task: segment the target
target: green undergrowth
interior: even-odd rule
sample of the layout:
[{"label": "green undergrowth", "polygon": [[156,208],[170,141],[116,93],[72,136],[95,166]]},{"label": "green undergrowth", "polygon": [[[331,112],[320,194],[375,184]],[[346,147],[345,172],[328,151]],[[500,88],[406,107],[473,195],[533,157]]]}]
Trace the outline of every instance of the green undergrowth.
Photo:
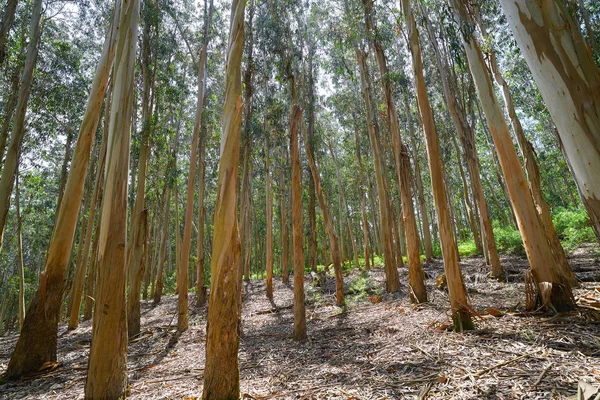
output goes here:
[{"label": "green undergrowth", "polygon": [[590,220],[586,212],[583,208],[565,208],[561,207],[555,209],[552,216],[556,231],[566,252],[571,252],[583,244],[588,243],[596,243],[596,238]]},{"label": "green undergrowth", "polygon": [[347,306],[351,306],[357,303],[361,300],[365,299],[373,295],[382,295],[382,288],[377,283],[370,279],[368,271],[363,271],[354,277],[354,279],[349,280],[346,286],[346,293],[345,300]]}]

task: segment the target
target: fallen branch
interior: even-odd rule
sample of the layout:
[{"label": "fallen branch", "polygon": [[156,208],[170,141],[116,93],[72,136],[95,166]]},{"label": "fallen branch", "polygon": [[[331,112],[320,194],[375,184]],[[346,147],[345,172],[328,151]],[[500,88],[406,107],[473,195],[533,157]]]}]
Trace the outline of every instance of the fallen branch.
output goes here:
[{"label": "fallen branch", "polygon": [[483,370],[478,371],[472,376],[478,377],[492,370],[509,364],[530,356],[539,352],[540,352],[540,350],[536,350],[536,351],[531,352],[515,358],[494,365],[490,367]]},{"label": "fallen branch", "polygon": [[552,361],[542,372],[532,386],[532,388],[534,388],[538,386],[546,375],[547,373],[553,365]]}]

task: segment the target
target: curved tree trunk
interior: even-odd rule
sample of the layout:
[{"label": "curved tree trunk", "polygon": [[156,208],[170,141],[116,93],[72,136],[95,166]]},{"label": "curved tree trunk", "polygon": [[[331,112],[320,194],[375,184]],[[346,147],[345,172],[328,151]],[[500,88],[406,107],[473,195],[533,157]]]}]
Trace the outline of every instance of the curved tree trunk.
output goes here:
[{"label": "curved tree trunk", "polygon": [[94,313],[91,344],[85,393],[85,399],[108,398],[119,398],[124,395],[127,384],[127,329],[125,288],[126,284],[127,207],[129,153],[133,107],[134,81],[137,37],[140,5],[139,0],[123,0],[122,9],[115,61],[113,96],[110,124],[108,135],[108,146],[99,243],[99,259],[95,309]]},{"label": "curved tree trunk", "polygon": [[[578,282],[574,275],[559,239],[554,226],[549,208],[546,202],[542,191],[541,182],[541,178],[534,150],[532,144],[527,140],[520,121],[517,115],[510,89],[501,72],[493,50],[488,53],[488,62],[493,76],[497,84],[502,90],[503,97],[508,113],[509,118],[520,150],[523,158],[530,190],[542,225],[544,229],[561,272],[569,283],[574,287],[578,286]],[[484,35],[487,34],[479,18],[478,23]]]},{"label": "curved tree trunk", "polygon": [[[65,191],[65,201],[62,202],[47,256],[44,271],[41,275],[39,287],[29,306],[22,331],[5,375],[11,379],[37,370],[46,362],[56,360],[57,328],[67,266],[73,244],[75,229],[81,201],[91,146],[97,127],[110,71],[114,57],[116,36],[119,24],[121,11],[120,2],[116,3],[113,20],[105,41],[103,50],[89,96]],[[19,100],[18,114],[22,110],[24,119],[23,99]],[[34,67],[27,62],[26,69],[31,68],[27,74],[31,74]],[[39,1],[39,8],[35,11],[41,13],[41,1]],[[35,46],[34,40],[29,45]]]},{"label": "curved tree trunk", "polygon": [[[500,106],[495,97],[492,84],[486,68],[481,50],[473,35],[463,37],[463,45],[467,54],[470,68],[488,123],[498,155],[499,160],[506,180],[511,202],[516,216],[519,229],[523,238],[523,242],[532,271],[533,278],[540,293],[542,283],[548,283],[552,285],[552,292],[548,299],[543,299],[544,307],[549,307],[548,300],[556,310],[569,310],[574,306],[572,294],[569,285],[560,272],[554,258],[551,248],[537,214],[530,191],[526,190],[527,183],[522,169]],[[470,24],[463,0],[451,0],[455,12],[461,24]]]},{"label": "curved tree trunk", "polygon": [[232,0],[230,32],[226,72],[226,89],[224,106],[216,204],[214,216],[214,225],[213,248],[211,262],[211,287],[207,321],[206,357],[204,377],[203,399],[239,399],[239,387],[238,351],[239,345],[239,288],[238,273],[240,253],[240,241],[237,224],[238,192],[237,188],[242,112],[241,62],[244,43],[244,16],[245,0]]},{"label": "curved tree trunk", "polygon": [[412,68],[414,75],[414,81],[419,109],[425,135],[433,193],[439,228],[440,238],[445,271],[446,275],[454,325],[454,330],[459,331],[473,329],[473,324],[468,309],[467,296],[460,267],[458,263],[458,254],[452,229],[446,196],[446,189],[444,183],[438,139],[424,78],[419,39],[416,25],[409,0],[401,0],[401,5],[403,9],[408,29],[409,43],[409,48],[412,58]]}]

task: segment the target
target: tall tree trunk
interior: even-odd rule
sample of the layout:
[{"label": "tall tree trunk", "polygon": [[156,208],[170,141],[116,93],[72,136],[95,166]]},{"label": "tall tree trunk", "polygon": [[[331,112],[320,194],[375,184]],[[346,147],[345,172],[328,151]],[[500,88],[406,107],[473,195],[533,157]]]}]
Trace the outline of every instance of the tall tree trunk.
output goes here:
[{"label": "tall tree trunk", "polygon": [[[294,290],[294,340],[299,341],[307,340],[304,286],[304,257],[303,244],[304,240],[302,220],[302,196],[301,181],[302,173],[300,164],[299,147],[299,138],[298,133],[300,121],[302,118],[302,111],[295,100],[292,106],[289,119],[290,143],[290,152],[292,171],[292,206],[293,250]],[[336,299],[338,297],[336,288]]]},{"label": "tall tree trunk", "polygon": [[[410,177],[411,166],[408,151],[401,139],[396,106],[393,97],[386,57],[383,49],[376,36],[372,13],[373,9],[373,0],[362,0],[365,6],[367,31],[371,38],[381,78],[382,87],[385,98],[387,110],[387,119],[393,146],[396,168],[400,189],[404,225],[406,233],[408,251],[409,277],[411,289],[411,300],[418,303],[427,302],[427,293],[424,281],[424,273],[420,259],[419,240],[411,192]],[[400,259],[403,255],[397,254]]]},{"label": "tall tree trunk", "polygon": [[198,164],[199,174],[199,187],[198,226],[197,260],[196,304],[196,307],[203,307],[206,301],[206,295],[205,274],[204,270],[205,266],[205,233],[204,235],[206,218],[205,195],[205,188],[206,184],[205,175],[206,168],[205,161],[205,156],[206,150],[205,146],[206,136],[206,128],[204,127],[199,141],[200,149],[199,166]]},{"label": "tall tree trunk", "polygon": [[[243,124],[243,162],[242,185],[240,199],[240,241],[242,248],[242,256],[239,261],[240,291],[242,290],[241,279],[243,272],[246,278],[246,282],[250,280],[251,243],[250,194],[250,165],[251,150],[250,148],[252,132],[253,102],[252,104],[254,90],[253,81],[254,64],[253,57],[254,43],[253,28],[253,24],[255,9],[255,3],[250,1],[250,6],[248,11],[248,23],[249,31],[247,36],[248,40],[248,52],[246,69],[243,74],[244,95]],[[241,302],[240,304],[240,313],[241,311]]]},{"label": "tall tree trunk", "polygon": [[89,207],[89,212],[85,226],[85,233],[81,258],[77,260],[77,264],[71,291],[71,305],[69,318],[68,329],[77,329],[79,321],[79,314],[84,286],[87,266],[91,244],[92,234],[94,227],[95,216],[99,206],[98,202],[101,186],[100,182],[103,178],[104,165],[107,145],[107,137],[103,136],[97,164],[96,176],[94,181],[95,185],[91,203]]},{"label": "tall tree trunk", "polygon": [[[266,142],[265,168],[266,172],[266,236],[266,297],[273,300],[273,267],[272,222],[273,218],[272,213],[273,204],[272,197],[271,179],[270,156],[270,141],[268,136]],[[269,136],[269,131],[265,133]]]},{"label": "tall tree trunk", "polygon": [[156,276],[156,285],[154,290],[153,301],[154,305],[158,305],[161,301],[163,285],[163,272],[166,255],[166,246],[168,235],[170,209],[171,189],[169,186],[167,189],[163,213],[163,228],[162,237],[160,242],[160,246]]},{"label": "tall tree trunk", "polygon": [[442,252],[451,306],[454,329],[458,331],[473,329],[473,323],[469,314],[467,296],[460,267],[458,263],[458,254],[452,229],[446,196],[446,189],[444,183],[439,147],[438,138],[424,78],[420,44],[417,27],[409,0],[401,0],[401,5],[404,11],[407,26],[409,41],[409,49],[411,54],[415,88],[417,95],[417,100],[425,134],[428,158],[434,199],[439,228]]},{"label": "tall tree trunk", "polygon": [[384,268],[386,275],[386,291],[390,293],[399,291],[399,275],[394,260],[394,253],[392,239],[393,235],[389,213],[390,209],[389,195],[389,191],[384,178],[385,171],[382,166],[381,151],[381,141],[376,116],[373,109],[372,102],[369,73],[367,63],[367,54],[356,46],[355,50],[357,59],[360,69],[362,89],[366,110],[368,125],[368,130],[374,159],[381,226],[380,227],[380,240],[383,248],[384,256]]},{"label": "tall tree trunk", "polygon": [[359,189],[361,200],[362,225],[363,235],[363,254],[365,265],[365,269],[369,271],[370,267],[369,229],[368,214],[367,216],[366,203],[365,187],[364,169],[362,159],[359,130],[357,125],[355,127],[356,156],[359,170]]},{"label": "tall tree trunk", "polygon": [[15,196],[15,200],[17,223],[17,251],[19,283],[18,301],[19,329],[22,329],[25,316],[25,294],[24,285],[25,281],[24,272],[23,245],[22,247],[22,215],[20,207],[19,173],[17,169]]},{"label": "tall tree trunk", "polygon": [[451,93],[456,93],[456,88],[451,87],[447,72],[449,69],[446,62],[443,62],[440,50],[435,39],[435,35],[432,28],[426,12],[422,12],[430,41],[432,45],[436,58],[440,75],[443,93],[455,127],[458,133],[459,137],[465,156],[475,202],[479,206],[481,231],[486,258],[492,267],[492,276],[502,279],[505,275],[499,259],[494,236],[491,218],[489,214],[486,200],[481,182],[480,167],[476,149],[475,133],[467,121],[467,115],[465,110],[458,101],[456,96]]},{"label": "tall tree trunk", "polygon": [[127,329],[125,288],[126,284],[127,205],[129,158],[129,154],[133,108],[134,81],[137,37],[140,5],[139,0],[123,0],[115,61],[113,97],[108,138],[108,147],[99,242],[100,246],[95,309],[94,313],[91,344],[85,393],[85,399],[104,398],[119,398],[124,395],[127,385]]},{"label": "tall tree trunk", "polygon": [[206,357],[204,377],[203,399],[239,399],[239,387],[238,351],[239,345],[239,288],[238,273],[240,253],[240,242],[237,224],[238,191],[237,187],[242,115],[242,99],[241,64],[244,42],[244,16],[245,0],[232,0],[230,32],[226,68],[226,89],[223,116],[223,126],[218,178],[217,195],[214,217],[213,251],[211,261],[211,287],[207,323]]},{"label": "tall tree trunk", "polygon": [[412,122],[412,115],[408,101],[408,95],[405,93],[404,98],[405,112],[408,119],[408,127],[413,153],[413,160],[415,172],[415,177],[417,193],[417,200],[419,205],[422,221],[423,238],[425,250],[425,258],[428,263],[433,259],[433,251],[431,234],[425,198],[424,195],[421,172],[415,134]]},{"label": "tall tree trunk", "polygon": [[4,232],[10,204],[10,200],[23,141],[25,133],[25,120],[32,82],[38,54],[38,44],[41,33],[41,28],[40,23],[42,12],[42,0],[35,0],[31,17],[30,38],[27,48],[27,54],[23,70],[11,136],[0,178],[0,253],[2,249],[4,237]]},{"label": "tall tree trunk", "polygon": [[[193,194],[194,178],[196,166],[197,152],[200,151],[199,164],[199,194],[200,198],[198,211],[199,215],[198,224],[198,252],[196,304],[197,308],[201,306],[205,303],[206,290],[204,280],[204,203],[205,169],[204,163],[205,159],[204,135],[201,136],[202,117],[205,94],[206,71],[208,45],[210,40],[210,28],[212,25],[212,18],[214,10],[213,4],[213,0],[210,1],[204,23],[204,41],[200,53],[198,63],[198,75],[197,82],[198,88],[196,113],[192,141],[192,151],[190,159],[190,169],[188,179],[188,188],[186,208],[186,218],[184,230],[183,247],[183,260],[189,260],[189,255],[191,243],[191,231],[193,208]],[[184,266],[188,262],[184,261]]]},{"label": "tall tree trunk", "polygon": [[289,270],[288,266],[289,254],[289,240],[287,216],[288,213],[286,197],[288,192],[285,179],[285,161],[287,158],[284,147],[282,147],[282,167],[280,171],[280,201],[281,223],[281,231],[282,253],[281,258],[282,278],[282,282],[287,285],[289,282]]},{"label": "tall tree trunk", "polygon": [[[57,329],[66,271],[73,244],[75,229],[81,201],[92,141],[96,132],[110,70],[114,59],[116,37],[119,26],[121,11],[120,1],[116,3],[111,27],[107,35],[86,108],[65,190],[65,201],[62,202],[49,249],[44,270],[40,278],[40,284],[28,308],[23,328],[5,375],[10,378],[15,378],[27,373],[38,371],[45,362],[56,361]],[[33,71],[35,41],[30,41],[33,60],[26,64],[24,75],[29,77]],[[24,114],[15,121],[24,120],[25,99],[20,96],[17,112]],[[35,16],[38,21],[41,13],[41,1],[36,0]],[[38,32],[39,27],[35,23],[31,31]],[[39,32],[31,36],[39,36]]]},{"label": "tall tree trunk", "polygon": [[357,269],[359,268],[358,253],[356,241],[351,224],[351,220],[350,219],[351,213],[345,191],[343,186],[337,158],[333,149],[331,141],[328,141],[328,148],[333,159],[336,172],[336,178],[340,192],[341,197],[343,205],[345,209],[346,215],[346,225],[352,248],[355,266]]},{"label": "tall tree trunk", "polygon": [[[143,258],[143,251],[145,240],[145,229],[147,225],[146,194],[146,179],[150,145],[151,115],[151,89],[153,82],[150,66],[152,62],[151,55],[150,31],[152,27],[151,19],[146,18],[143,31],[140,62],[142,73],[143,88],[142,97],[142,125],[140,153],[139,157],[136,194],[131,216],[131,226],[127,249],[127,278],[129,285],[127,300],[127,325],[129,338],[135,337],[140,331],[140,291],[145,265]],[[146,14],[154,11],[150,2],[145,2]]]},{"label": "tall tree trunk", "polygon": [[[101,221],[101,215],[99,215],[94,234],[93,244],[94,246],[92,252],[86,285],[86,299],[83,320],[86,321],[92,319],[93,304],[95,293],[96,276],[99,246],[99,242]],[[103,195],[103,187],[104,181],[103,177],[106,157],[106,145],[100,147],[104,147],[102,155],[102,166],[98,168],[97,183],[99,187],[97,205],[101,207]],[[107,142],[110,117],[111,102],[112,96],[110,93],[105,101],[104,112],[103,141]]]},{"label": "tall tree trunk", "polygon": [[[497,84],[502,90],[503,97],[508,113],[509,118],[520,150],[523,158],[530,190],[542,225],[544,229],[561,272],[566,280],[574,287],[579,285],[577,280],[574,275],[555,229],[550,210],[546,202],[542,191],[541,182],[541,177],[534,149],[531,143],[527,140],[520,121],[517,115],[515,107],[510,89],[501,72],[494,51],[488,53],[488,62],[493,76]],[[484,26],[478,18],[478,23],[482,31],[483,35],[487,35]]]},{"label": "tall tree trunk", "polygon": [[[541,299],[545,308],[551,305],[558,310],[569,310],[574,306],[572,294],[569,285],[560,272],[553,256],[552,250],[537,214],[531,193],[522,189],[528,186],[500,106],[495,97],[492,84],[486,68],[481,50],[473,35],[469,36],[463,36],[463,45],[467,54],[470,68],[490,129],[507,184],[511,202],[516,215],[519,228],[535,282],[539,293],[542,293],[542,283],[551,284],[551,293],[549,297]],[[452,5],[461,24],[469,24],[468,16],[463,0],[452,0]]]},{"label": "tall tree trunk", "polygon": [[5,47],[6,47],[6,43],[10,29],[14,20],[16,10],[18,2],[18,0],[9,0],[4,8],[4,12],[0,21],[0,72],[4,62],[6,54]]},{"label": "tall tree trunk", "polygon": [[344,303],[342,261],[339,246],[339,239],[336,235],[333,225],[332,217],[331,206],[323,191],[321,179],[317,167],[312,150],[309,145],[309,140],[307,134],[307,130],[303,128],[305,150],[314,183],[317,196],[322,214],[324,224],[328,235],[336,280],[336,304],[341,307]]}]

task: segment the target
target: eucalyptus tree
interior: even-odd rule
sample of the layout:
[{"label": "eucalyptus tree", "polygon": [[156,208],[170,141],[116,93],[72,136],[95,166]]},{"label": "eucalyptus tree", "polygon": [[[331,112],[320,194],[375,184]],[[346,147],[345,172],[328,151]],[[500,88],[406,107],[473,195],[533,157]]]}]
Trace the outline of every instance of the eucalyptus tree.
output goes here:
[{"label": "eucalyptus tree", "polygon": [[245,1],[233,0],[232,4],[226,73],[226,92],[223,116],[223,131],[221,140],[217,197],[214,221],[213,254],[211,261],[211,287],[207,321],[206,358],[204,376],[203,399],[239,399],[239,370],[238,366],[239,330],[239,316],[238,261],[240,257],[240,241],[237,226],[237,210],[238,196],[237,185],[242,115],[242,92],[241,65],[244,42],[244,23]]},{"label": "eucalyptus tree", "polygon": [[29,42],[27,46],[26,54],[26,58],[24,63],[16,106],[12,130],[0,178],[0,253],[3,246],[4,238],[4,233],[10,205],[10,200],[15,179],[18,163],[20,158],[23,141],[26,131],[25,121],[34,73],[37,61],[39,48],[39,42],[41,34],[41,24],[43,3],[42,0],[35,0],[33,4],[30,26]]},{"label": "eucalyptus tree", "polygon": [[[515,212],[519,229],[523,238],[524,245],[538,292],[543,296],[541,300],[543,306],[547,308],[551,305],[557,309],[570,309],[574,306],[570,286],[559,269],[554,257],[552,247],[547,238],[543,227],[537,214],[531,192],[522,188],[528,186],[511,138],[504,116],[494,93],[491,80],[484,62],[482,51],[474,35],[472,25],[469,20],[467,9],[463,0],[451,0],[451,4],[461,29],[463,46],[467,55],[469,65],[488,124],[506,181],[511,203]],[[552,286],[549,293],[543,286],[548,283]]]},{"label": "eucalyptus tree", "polygon": [[126,307],[126,273],[127,261],[125,251],[127,243],[127,199],[129,156],[133,107],[135,62],[140,6],[140,0],[123,0],[120,16],[115,58],[112,107],[107,141],[108,145],[99,244],[100,246],[95,308],[92,330],[92,335],[85,394],[85,399],[102,398],[119,398],[124,395],[127,385],[127,330]]},{"label": "eucalyptus tree", "polygon": [[600,82],[600,71],[590,52],[577,23],[571,16],[565,4],[556,0],[547,1],[501,0],[500,2],[509,21],[514,36],[531,71],[558,131],[559,136],[569,162],[584,205],[590,217],[598,239],[600,242],[600,182],[597,178],[597,173],[600,169],[600,96],[598,89]]},{"label": "eucalyptus tree", "polygon": [[64,287],[64,278],[73,243],[78,214],[83,192],[83,187],[90,155],[90,149],[99,120],[110,71],[114,60],[117,34],[121,21],[121,5],[120,0],[115,3],[111,26],[108,30],[94,80],[90,92],[65,190],[65,201],[61,203],[49,248],[44,269],[40,276],[40,283],[37,291],[28,308],[22,331],[5,374],[8,378],[15,378],[37,370],[46,362],[56,360],[57,336],[60,309]]}]

